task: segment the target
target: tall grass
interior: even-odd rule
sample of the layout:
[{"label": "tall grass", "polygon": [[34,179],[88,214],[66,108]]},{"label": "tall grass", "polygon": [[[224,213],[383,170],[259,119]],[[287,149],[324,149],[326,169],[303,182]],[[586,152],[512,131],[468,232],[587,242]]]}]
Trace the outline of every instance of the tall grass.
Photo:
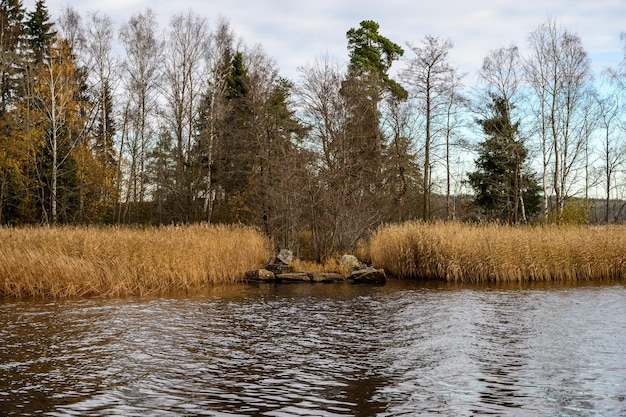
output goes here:
[{"label": "tall grass", "polygon": [[195,292],[214,284],[229,283],[241,280],[246,270],[260,266],[270,258],[272,250],[269,240],[252,229],[238,226],[196,226],[135,228],[127,227],[78,227],[0,228],[0,295],[6,297],[47,297],[160,295],[176,292]]},{"label": "tall grass", "polygon": [[395,276],[465,282],[569,281],[600,279],[623,279],[626,275],[626,226],[550,226],[516,227],[492,224],[484,225],[472,225],[457,223],[406,223],[381,227],[370,239],[369,250],[372,262]]}]

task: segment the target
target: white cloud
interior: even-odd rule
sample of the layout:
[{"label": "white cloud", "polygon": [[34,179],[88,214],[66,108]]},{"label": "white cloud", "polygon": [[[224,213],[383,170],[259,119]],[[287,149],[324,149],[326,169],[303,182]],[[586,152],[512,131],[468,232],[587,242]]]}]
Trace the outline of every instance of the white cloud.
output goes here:
[{"label": "white cloud", "polygon": [[[52,15],[58,16],[62,8],[69,4],[84,15],[88,11],[98,11],[110,15],[118,26],[132,15],[149,7],[156,12],[162,27],[166,27],[172,14],[190,9],[214,22],[221,16],[227,19],[236,33],[249,45],[261,44],[266,52],[277,62],[283,75],[293,79],[297,76],[296,68],[326,52],[340,62],[347,61],[346,32],[350,27],[358,27],[360,20],[369,19],[379,22],[381,34],[404,46],[408,40],[416,44],[427,34],[452,39],[455,45],[450,57],[451,61],[472,76],[481,65],[484,56],[491,50],[514,43],[524,51],[529,33],[548,18],[554,18],[572,32],[579,34],[591,58],[596,73],[607,66],[616,66],[624,56],[618,34],[625,29],[623,19],[626,14],[626,3],[622,0],[598,0],[593,2],[576,0],[526,0],[522,1],[486,0],[471,2],[460,0],[441,0],[427,3],[404,0],[388,0],[383,2],[371,0],[256,1],[244,0],[180,0],[176,1],[112,0],[106,2],[91,0],[48,0],[47,4]],[[25,6],[32,10],[35,0],[25,1]]]}]

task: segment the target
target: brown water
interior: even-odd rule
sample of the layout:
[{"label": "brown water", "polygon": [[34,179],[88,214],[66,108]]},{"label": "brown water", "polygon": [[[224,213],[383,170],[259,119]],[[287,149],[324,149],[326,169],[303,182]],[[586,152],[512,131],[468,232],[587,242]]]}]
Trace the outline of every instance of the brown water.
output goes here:
[{"label": "brown water", "polygon": [[526,288],[460,287],[391,282],[384,286],[317,285],[235,286],[198,297],[145,299],[88,299],[57,301],[0,301],[0,415],[99,416],[230,416],[234,415],[299,416],[431,416],[626,416],[626,287],[622,284],[586,286],[558,286]]}]

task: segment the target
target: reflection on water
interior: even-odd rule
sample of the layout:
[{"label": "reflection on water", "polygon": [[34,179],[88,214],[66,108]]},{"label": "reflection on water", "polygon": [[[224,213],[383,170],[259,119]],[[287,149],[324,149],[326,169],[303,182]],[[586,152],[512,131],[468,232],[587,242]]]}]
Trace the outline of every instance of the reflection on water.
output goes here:
[{"label": "reflection on water", "polygon": [[445,415],[450,416],[500,415],[523,416],[626,416],[626,288],[620,284],[578,287],[499,288],[493,287],[460,287],[391,281],[386,286],[314,285],[271,285],[226,287],[201,297],[144,299],[90,299],[55,301],[0,301],[0,415],[99,416],[288,415],[355,416]]}]

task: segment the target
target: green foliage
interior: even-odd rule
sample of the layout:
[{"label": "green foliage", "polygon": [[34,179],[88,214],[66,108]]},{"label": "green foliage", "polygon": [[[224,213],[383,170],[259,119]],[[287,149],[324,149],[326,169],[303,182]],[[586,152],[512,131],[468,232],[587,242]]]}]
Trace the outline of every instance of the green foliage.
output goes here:
[{"label": "green foliage", "polygon": [[20,0],[2,0],[0,3],[0,31],[2,35],[0,39],[0,117],[3,116],[9,105],[11,100],[16,99],[18,94],[19,84],[17,73],[19,72],[19,49],[20,43],[24,35],[24,22],[25,10]]},{"label": "green foliage", "polygon": [[510,115],[510,104],[502,97],[492,96],[493,102],[488,106],[493,116],[476,122],[482,127],[487,139],[479,144],[479,158],[475,161],[477,170],[468,175],[468,183],[475,191],[474,204],[481,208],[490,219],[495,219],[511,223],[518,223],[539,210],[539,188],[535,175],[523,168],[528,153],[526,147],[518,138],[519,123],[512,123]]},{"label": "green foliage", "polygon": [[588,198],[578,199],[571,198],[567,200],[562,209],[563,210],[558,210],[552,211],[548,214],[547,219],[548,223],[564,225],[583,225],[589,223],[590,215],[593,208],[593,203]]},{"label": "green foliage", "polygon": [[361,75],[366,74],[377,77],[396,98],[406,99],[408,95],[407,91],[398,83],[389,77],[388,72],[393,62],[397,60],[404,54],[404,50],[397,44],[378,33],[379,28],[379,24],[370,20],[365,20],[360,23],[360,27],[356,29],[352,28],[347,32],[348,46],[350,57],[351,71]]},{"label": "green foliage", "polygon": [[38,0],[35,5],[35,10],[27,13],[26,29],[28,40],[34,56],[35,62],[40,62],[49,54],[49,46],[56,34],[56,31],[52,30],[54,24],[51,19],[48,9],[43,0]]}]

